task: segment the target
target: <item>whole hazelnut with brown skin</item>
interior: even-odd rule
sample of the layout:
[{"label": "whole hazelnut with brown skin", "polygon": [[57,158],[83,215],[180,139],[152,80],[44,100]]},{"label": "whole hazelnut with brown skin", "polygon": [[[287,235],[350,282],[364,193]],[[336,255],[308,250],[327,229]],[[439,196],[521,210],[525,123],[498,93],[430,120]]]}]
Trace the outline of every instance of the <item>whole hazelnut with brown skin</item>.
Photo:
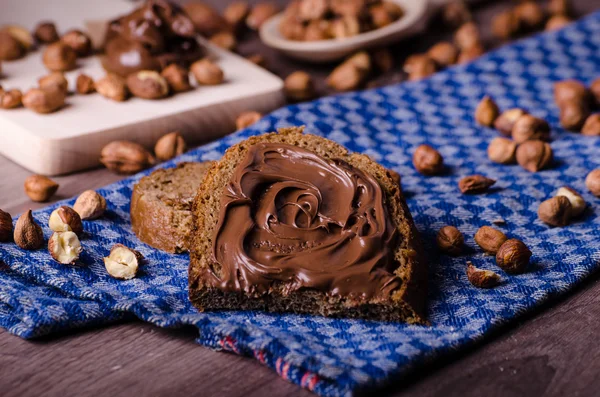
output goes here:
[{"label": "whole hazelnut with brown skin", "polygon": [[7,32],[16,39],[26,52],[32,49],[33,45],[34,45],[34,41],[33,37],[29,31],[23,27],[18,25],[7,25],[2,29]]},{"label": "whole hazelnut with brown skin", "polygon": [[461,179],[458,184],[461,193],[466,194],[477,194],[485,192],[492,186],[496,183],[496,180],[488,178],[482,175],[471,175]]},{"label": "whole hazelnut with brown skin", "polygon": [[83,232],[83,226],[82,221],[78,213],[73,209],[67,206],[61,206],[55,210],[50,214],[48,224],[51,230],[58,232],[62,232],[71,231],[80,236]]},{"label": "whole hazelnut with brown skin", "polygon": [[376,28],[380,28],[388,25],[394,22],[394,18],[387,10],[384,4],[376,4],[370,7],[368,11],[371,17],[371,21]]},{"label": "whole hazelnut with brown skin", "polygon": [[[316,41],[329,39],[333,36],[342,37],[356,32],[357,25],[354,24],[347,28],[343,21],[332,23],[328,21],[320,20],[316,20],[309,23],[304,30],[304,34],[303,41]],[[347,32],[353,28],[355,32]]]},{"label": "whole hazelnut with brown skin", "polygon": [[414,55],[408,58],[405,63],[404,69],[408,74],[408,79],[412,81],[420,80],[429,76],[433,74],[437,71],[437,65],[435,61],[426,54],[421,54],[419,55]]},{"label": "whole hazelnut with brown skin", "polygon": [[171,159],[186,152],[187,148],[187,145],[184,139],[179,132],[172,132],[163,136],[159,139],[155,145],[154,151],[157,158],[162,161],[166,161]]},{"label": "whole hazelnut with brown skin", "polygon": [[516,122],[519,118],[528,113],[524,110],[519,108],[514,108],[505,111],[498,116],[494,123],[494,127],[504,136],[511,136],[513,127]]},{"label": "whole hazelnut with brown skin", "polygon": [[600,168],[598,168],[590,172],[587,176],[585,180],[585,184],[587,188],[591,193],[597,197],[600,197]]},{"label": "whole hazelnut with brown skin", "polygon": [[[332,21],[330,30],[332,37],[339,39],[351,37],[360,34],[360,20],[355,16],[347,15]],[[307,37],[304,38],[307,39]]]},{"label": "whole hazelnut with brown skin", "polygon": [[33,217],[31,209],[19,216],[19,218],[15,226],[13,238],[15,243],[21,248],[27,250],[35,250],[40,248],[44,242],[43,230]]},{"label": "whole hazelnut with brown skin", "polygon": [[565,103],[560,107],[560,123],[563,128],[574,131],[580,131],[582,128],[586,120],[590,114],[590,109],[588,104],[586,103],[574,101]]},{"label": "whole hazelnut with brown skin", "polygon": [[553,159],[553,152],[551,146],[545,142],[537,140],[531,140],[523,143],[518,146],[516,152],[516,158],[519,165],[528,171],[533,172],[537,172],[549,166]]},{"label": "whole hazelnut with brown skin", "polygon": [[442,11],[442,20],[444,24],[448,27],[452,28],[456,28],[472,20],[472,16],[465,2],[461,0],[454,0],[445,6]]},{"label": "whole hazelnut with brown skin", "polygon": [[474,237],[475,242],[488,254],[496,254],[502,244],[508,240],[507,236],[501,231],[489,226],[483,226],[479,228]]},{"label": "whole hazelnut with brown skin", "polygon": [[8,242],[12,240],[13,236],[13,226],[12,219],[11,215],[7,212],[0,210],[0,242]]},{"label": "whole hazelnut with brown skin", "polygon": [[68,82],[63,73],[61,72],[53,72],[48,75],[42,77],[38,79],[38,83],[40,88],[44,88],[55,87],[62,91],[66,94],[68,91]]},{"label": "whole hazelnut with brown skin", "polygon": [[258,30],[262,24],[275,15],[278,11],[278,7],[271,3],[257,3],[251,10],[249,14],[246,19],[246,23],[248,27],[254,30]]},{"label": "whole hazelnut with brown skin", "polygon": [[23,105],[27,108],[39,114],[46,114],[54,112],[58,110],[64,106],[66,93],[59,88],[54,86],[51,86],[43,88],[33,88],[26,92],[22,99]]},{"label": "whole hazelnut with brown skin", "polygon": [[211,61],[207,59],[203,59],[193,63],[190,69],[196,80],[200,85],[217,85],[223,83],[224,79],[224,74],[221,68],[217,65]]},{"label": "whole hazelnut with brown skin", "polygon": [[559,108],[568,103],[578,102],[588,102],[590,94],[585,85],[579,81],[571,79],[560,81],[554,84],[554,98],[556,103]]},{"label": "whole hazelnut with brown skin", "polygon": [[237,41],[234,35],[231,32],[226,31],[220,32],[212,36],[209,41],[213,44],[223,49],[230,51],[234,51],[237,46]]},{"label": "whole hazelnut with brown skin", "polygon": [[548,20],[545,26],[545,30],[548,31],[557,30],[562,28],[568,25],[574,21],[569,18],[569,17],[562,15],[555,15],[548,19]]},{"label": "whole hazelnut with brown skin", "polygon": [[499,114],[499,108],[491,97],[485,96],[479,103],[475,111],[475,120],[480,124],[489,127],[493,126],[494,122],[498,118]]},{"label": "whole hazelnut with brown skin", "polygon": [[541,203],[538,208],[538,216],[540,220],[549,225],[557,227],[563,227],[569,224],[573,215],[571,203],[567,197],[563,196],[556,196]]},{"label": "whole hazelnut with brown skin", "polygon": [[250,7],[246,1],[234,1],[227,6],[223,12],[223,16],[228,23],[235,29],[239,29],[248,15],[250,10]]},{"label": "whole hazelnut with brown skin", "polygon": [[35,39],[40,43],[44,44],[48,44],[53,43],[59,40],[59,36],[55,24],[51,22],[40,22],[35,29],[34,34]]},{"label": "whole hazelnut with brown skin", "polygon": [[461,51],[457,60],[457,64],[462,64],[470,62],[478,58],[484,54],[486,50],[480,45],[476,46],[461,50]]},{"label": "whole hazelnut with brown skin", "polygon": [[103,96],[109,99],[120,102],[127,100],[129,93],[127,86],[124,79],[117,75],[113,74],[107,74],[106,76],[96,81],[95,84],[96,91]]},{"label": "whole hazelnut with brown skin", "polygon": [[111,142],[102,148],[100,156],[100,161],[104,166],[110,170],[120,174],[134,174],[149,167],[155,163],[155,159],[145,148],[138,144],[133,142],[120,140]]},{"label": "whole hazelnut with brown skin", "polygon": [[313,80],[309,74],[303,71],[295,71],[286,78],[284,82],[284,91],[287,98],[293,101],[304,101],[313,98],[315,94]]},{"label": "whole hazelnut with brown skin", "polygon": [[569,200],[571,204],[571,208],[572,216],[576,217],[582,214],[585,210],[587,206],[586,202],[580,194],[576,191],[568,186],[565,186],[558,189],[556,196],[564,196]]},{"label": "whole hazelnut with brown skin", "polygon": [[418,172],[425,175],[437,175],[444,171],[444,165],[443,158],[439,152],[429,145],[423,144],[418,146],[413,155],[413,164]]},{"label": "whole hazelnut with brown skin", "polygon": [[262,118],[262,114],[258,112],[254,111],[247,111],[240,114],[236,119],[236,130],[244,129],[256,123]]},{"label": "whole hazelnut with brown skin", "polygon": [[161,76],[158,72],[150,70],[142,70],[131,74],[127,77],[126,82],[128,89],[134,96],[145,99],[160,99],[166,97],[169,92],[169,87],[165,78]]},{"label": "whole hazelnut with brown skin", "polygon": [[78,57],[86,57],[91,53],[92,49],[92,43],[90,38],[83,32],[79,30],[71,30],[62,36],[60,40],[65,44],[73,49]]},{"label": "whole hazelnut with brown skin", "polygon": [[21,43],[5,30],[0,30],[0,60],[7,60],[5,61],[15,60],[21,58],[25,54],[25,50]]},{"label": "whole hazelnut with brown skin", "polygon": [[492,20],[492,31],[495,37],[503,40],[507,40],[517,35],[520,29],[520,21],[513,10],[506,10],[495,15]]},{"label": "whole hazelnut with brown skin", "polygon": [[581,134],[588,136],[600,136],[600,114],[591,114],[586,120],[581,130]]},{"label": "whole hazelnut with brown skin", "polygon": [[518,118],[514,124],[512,130],[512,137],[515,142],[519,144],[528,140],[537,140],[548,141],[550,138],[550,126],[546,121],[528,114],[525,114]]},{"label": "whole hazelnut with brown skin", "polygon": [[489,270],[485,270],[477,268],[469,261],[467,264],[467,277],[470,283],[474,286],[480,288],[492,288],[496,286],[500,281],[500,276],[494,272]]},{"label": "whole hazelnut with brown skin", "polygon": [[503,164],[514,164],[516,161],[516,154],[517,144],[511,140],[506,138],[500,137],[495,137],[490,143],[487,150],[488,158],[492,161],[496,163]]},{"label": "whole hazelnut with brown skin", "polygon": [[454,36],[454,40],[457,46],[462,50],[468,49],[474,47],[481,46],[480,32],[477,26],[474,22],[468,22],[463,25],[455,32]]},{"label": "whole hazelnut with brown skin", "polygon": [[47,69],[51,71],[68,71],[74,69],[77,64],[77,56],[74,50],[69,46],[59,41],[60,42],[53,43],[47,46],[43,53],[43,62]]},{"label": "whole hazelnut with brown skin", "polygon": [[192,21],[198,33],[206,37],[209,37],[217,33],[231,28],[230,27],[226,20],[212,7],[202,2],[195,2],[187,2],[183,7],[186,13]]},{"label": "whole hazelnut with brown skin", "polygon": [[546,15],[543,9],[538,4],[533,1],[525,1],[517,5],[514,9],[514,13],[519,22],[520,26],[524,29],[529,31],[536,30],[542,27],[546,19]]},{"label": "whole hazelnut with brown skin", "polygon": [[80,74],[77,78],[76,83],[76,92],[82,95],[86,95],[95,92],[95,84],[93,80],[90,76],[84,74]]},{"label": "whole hazelnut with brown skin", "polygon": [[596,78],[590,85],[589,90],[597,106],[600,106],[600,78]]},{"label": "whole hazelnut with brown skin", "polygon": [[361,51],[351,56],[335,68],[326,79],[327,85],[337,91],[348,91],[356,89],[360,86],[371,71],[372,68],[370,55],[366,51]]},{"label": "whole hazelnut with brown skin", "polygon": [[553,15],[559,15],[568,16],[572,14],[572,7],[571,0],[550,0],[548,4],[548,12]]},{"label": "whole hazelnut with brown skin", "polygon": [[49,178],[41,175],[32,175],[25,179],[24,186],[24,190],[26,194],[32,201],[39,202],[45,202],[49,200],[56,192],[60,186],[56,182]]},{"label": "whole hazelnut with brown skin", "polygon": [[171,64],[161,71],[162,77],[166,80],[172,92],[184,92],[188,91],[192,89],[190,82],[188,70],[181,66],[177,64]]},{"label": "whole hazelnut with brown skin", "polygon": [[452,43],[448,42],[440,42],[433,46],[428,50],[427,55],[437,63],[441,67],[447,67],[456,63],[458,57],[459,51]]},{"label": "whole hazelnut with brown skin", "polygon": [[524,272],[529,264],[532,253],[526,245],[521,241],[517,239],[509,239],[500,247],[496,255],[496,262],[499,267],[506,272],[512,274],[519,274]]},{"label": "whole hazelnut with brown skin", "polygon": [[17,89],[11,89],[11,90],[0,92],[0,108],[5,109],[12,109],[20,107],[22,104],[22,92]]},{"label": "whole hazelnut with brown skin", "polygon": [[464,244],[464,238],[462,234],[456,227],[452,226],[445,226],[440,229],[436,237],[436,242],[439,249],[444,252],[451,255],[458,255],[462,252]]},{"label": "whole hazelnut with brown skin", "polygon": [[81,193],[74,204],[73,208],[79,215],[82,220],[91,220],[96,219],[103,215],[106,209],[106,200],[100,194],[93,190],[87,190]]}]

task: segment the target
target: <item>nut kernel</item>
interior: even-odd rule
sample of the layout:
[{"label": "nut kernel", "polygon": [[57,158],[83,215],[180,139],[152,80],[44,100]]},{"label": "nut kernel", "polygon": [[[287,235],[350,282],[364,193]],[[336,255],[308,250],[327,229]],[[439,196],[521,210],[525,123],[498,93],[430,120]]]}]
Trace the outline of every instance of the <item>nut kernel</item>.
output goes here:
[{"label": "nut kernel", "polygon": [[165,78],[161,76],[158,72],[150,70],[141,70],[128,76],[126,82],[128,89],[134,96],[145,99],[158,99],[166,97],[169,92],[169,87]]},{"label": "nut kernel", "polygon": [[490,143],[487,150],[488,158],[492,161],[501,164],[512,164],[516,162],[516,154],[517,144],[511,140],[506,138],[500,137],[495,137]]},{"label": "nut kernel", "polygon": [[136,276],[142,256],[139,252],[120,244],[115,244],[112,248],[108,257],[104,257],[104,264],[109,275],[117,279],[128,280],[133,278]]},{"label": "nut kernel", "polygon": [[496,180],[488,178],[482,175],[473,175],[462,178],[458,183],[461,193],[466,194],[476,194],[484,192],[488,190],[492,186],[496,183]]},{"label": "nut kernel", "polygon": [[186,143],[184,139],[179,132],[172,132],[163,136],[159,139],[155,145],[154,151],[156,156],[159,160],[166,161],[184,153],[187,149]]},{"label": "nut kernel", "polygon": [[104,146],[101,152],[100,162],[105,165],[108,169],[121,174],[133,174],[149,167],[155,163],[154,157],[143,147],[137,143],[121,140],[119,141],[114,141]]},{"label": "nut kernel", "polygon": [[83,250],[77,234],[71,231],[66,231],[62,232],[54,232],[48,242],[48,249],[53,259],[62,264],[74,264],[79,258],[79,256]]},{"label": "nut kernel", "polygon": [[475,267],[469,260],[467,263],[467,277],[470,283],[474,286],[480,288],[492,288],[496,286],[500,281],[500,276],[496,273],[492,271],[480,269]]},{"label": "nut kernel", "polygon": [[211,61],[207,59],[203,59],[197,61],[192,64],[190,69],[196,80],[200,85],[218,85],[224,82],[224,74],[222,69],[218,65]]},{"label": "nut kernel", "polygon": [[261,113],[254,111],[247,111],[242,113],[237,117],[236,122],[236,130],[244,129],[256,123],[263,117]]},{"label": "nut kernel", "polygon": [[41,175],[31,175],[25,180],[24,184],[24,188],[25,192],[29,198],[33,201],[38,202],[43,202],[47,201],[55,194],[59,187],[59,185],[55,182],[49,178]]},{"label": "nut kernel", "polygon": [[507,273],[516,274],[524,273],[529,263],[532,253],[526,245],[521,241],[517,239],[509,239],[501,246],[496,255],[496,264]]},{"label": "nut kernel", "polygon": [[100,194],[95,191],[91,190],[87,190],[80,194],[75,203],[73,208],[79,215],[82,220],[92,220],[98,218],[103,215],[106,209],[106,200]]},{"label": "nut kernel", "polygon": [[55,232],[65,232],[69,231],[73,232],[79,236],[83,231],[83,227],[81,219],[78,213],[73,209],[67,206],[61,206],[52,212],[49,218],[48,224],[51,230]]},{"label": "nut kernel", "polygon": [[505,111],[498,116],[494,123],[494,127],[504,136],[511,136],[512,130],[514,125],[519,118],[528,113],[524,110],[519,108],[514,108]]},{"label": "nut kernel", "polygon": [[489,226],[483,226],[479,228],[474,237],[475,242],[488,254],[496,254],[502,244],[508,240],[507,236],[501,231],[496,229]]},{"label": "nut kernel", "polygon": [[166,80],[171,90],[176,93],[188,91],[192,89],[190,82],[188,70],[181,66],[177,64],[171,64],[161,71],[162,77]]},{"label": "nut kernel", "polygon": [[77,56],[74,50],[69,46],[59,41],[51,44],[47,46],[43,53],[43,62],[47,69],[51,71],[68,71],[74,69],[76,66],[77,60]]},{"label": "nut kernel", "polygon": [[582,214],[585,210],[587,206],[586,202],[580,194],[576,191],[568,186],[565,186],[558,189],[556,196],[564,196],[570,201],[571,205],[571,211],[574,218]]}]

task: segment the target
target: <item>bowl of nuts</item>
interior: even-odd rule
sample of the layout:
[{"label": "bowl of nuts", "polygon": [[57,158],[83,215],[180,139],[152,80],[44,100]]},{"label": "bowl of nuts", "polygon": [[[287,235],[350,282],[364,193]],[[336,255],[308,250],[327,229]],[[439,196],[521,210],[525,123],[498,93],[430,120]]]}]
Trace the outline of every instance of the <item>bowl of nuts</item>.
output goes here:
[{"label": "bowl of nuts", "polygon": [[429,0],[416,1],[412,0],[386,0],[369,2],[333,0],[328,1],[298,0],[290,3],[285,11],[272,17],[260,27],[260,39],[267,45],[291,57],[311,62],[328,62],[340,59],[360,49],[386,45],[419,32],[423,29],[432,8]]}]

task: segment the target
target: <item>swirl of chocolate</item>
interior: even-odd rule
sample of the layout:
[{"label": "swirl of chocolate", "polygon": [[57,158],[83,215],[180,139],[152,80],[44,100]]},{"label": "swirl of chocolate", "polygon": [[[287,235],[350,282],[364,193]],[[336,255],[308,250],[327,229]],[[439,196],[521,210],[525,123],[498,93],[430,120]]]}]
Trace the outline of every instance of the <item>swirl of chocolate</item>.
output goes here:
[{"label": "swirl of chocolate", "polygon": [[174,62],[186,65],[202,57],[203,53],[195,38],[195,29],[193,23],[179,6],[163,0],[149,0],[140,7],[129,14],[110,22],[105,40],[105,56],[103,60],[103,65],[107,71],[124,76],[139,70],[159,70]]},{"label": "swirl of chocolate", "polygon": [[302,288],[313,288],[329,294],[357,299],[389,299],[390,293],[401,285],[401,279],[394,274],[399,264],[394,260],[394,252],[397,247],[398,232],[390,220],[382,189],[373,177],[341,160],[327,160],[305,149],[287,144],[261,143],[252,146],[245,158],[237,167],[222,196],[219,220],[213,239],[213,261],[220,265],[219,277],[211,267],[205,269],[205,279],[214,287],[227,291],[244,292],[253,296],[265,294],[274,283],[285,282],[287,293]]}]

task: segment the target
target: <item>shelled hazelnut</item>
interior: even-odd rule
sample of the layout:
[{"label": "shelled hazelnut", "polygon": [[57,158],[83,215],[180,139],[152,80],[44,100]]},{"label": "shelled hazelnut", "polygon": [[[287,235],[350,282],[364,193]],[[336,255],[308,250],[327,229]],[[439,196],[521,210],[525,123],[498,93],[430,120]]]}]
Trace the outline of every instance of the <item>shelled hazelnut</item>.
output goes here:
[{"label": "shelled hazelnut", "polygon": [[496,180],[488,178],[482,175],[477,175],[468,176],[461,179],[458,184],[461,193],[466,194],[477,194],[482,193],[486,191],[492,186],[496,183]]},{"label": "shelled hazelnut", "polygon": [[425,175],[436,175],[441,173],[444,169],[444,165],[443,158],[439,152],[429,145],[423,144],[417,147],[413,155],[413,164],[417,171]]},{"label": "shelled hazelnut", "polygon": [[521,26],[520,21],[516,14],[513,10],[506,10],[495,15],[492,20],[492,31],[495,37],[503,40],[507,40],[517,35],[519,32]]},{"label": "shelled hazelnut", "polygon": [[498,118],[499,114],[499,108],[491,97],[485,96],[479,103],[475,111],[475,120],[480,124],[489,127],[493,126],[494,122]]},{"label": "shelled hazelnut", "polygon": [[236,130],[244,129],[256,123],[263,117],[261,113],[254,111],[248,111],[240,113],[236,119]]},{"label": "shelled hazelnut", "polygon": [[474,22],[469,22],[464,24],[455,32],[454,37],[455,44],[462,50],[465,50],[474,47],[481,46],[481,41],[480,34],[479,30],[477,26]]},{"label": "shelled hazelnut", "polygon": [[273,16],[279,12],[278,7],[272,3],[268,3],[259,3],[253,6],[246,19],[246,23],[249,28],[254,30],[258,30],[263,23]]},{"label": "shelled hazelnut", "polygon": [[250,11],[250,7],[247,1],[233,1],[224,9],[223,14],[224,19],[236,30],[240,28],[248,15]]},{"label": "shelled hazelnut", "polygon": [[127,87],[134,96],[144,99],[160,99],[166,97],[169,92],[169,87],[165,78],[161,76],[161,74],[152,70],[140,70],[140,71],[130,74],[126,80]]},{"label": "shelled hazelnut", "polygon": [[461,50],[461,51],[457,60],[457,64],[462,64],[470,62],[478,58],[484,54],[486,50],[480,45],[476,46]]},{"label": "shelled hazelnut", "polygon": [[223,49],[230,51],[234,51],[237,46],[237,41],[235,37],[231,32],[227,31],[223,31],[215,34],[211,37],[209,41],[213,44]]},{"label": "shelled hazelnut", "polygon": [[467,277],[470,283],[474,286],[478,288],[484,288],[486,289],[495,287],[500,281],[500,276],[496,273],[490,270],[486,270],[480,269],[474,266],[469,260],[467,263]]},{"label": "shelled hazelnut", "polygon": [[192,21],[198,33],[206,37],[209,37],[221,31],[230,29],[228,22],[212,7],[202,2],[192,1],[194,2],[188,2],[182,6],[186,13]]},{"label": "shelled hazelnut", "polygon": [[189,77],[189,73],[187,69],[177,64],[169,64],[161,73],[162,77],[166,80],[171,90],[176,93],[179,92],[185,92],[191,90],[192,88]]},{"label": "shelled hazelnut", "polygon": [[51,71],[66,71],[73,70],[77,64],[77,56],[74,50],[69,46],[60,41],[51,44],[47,46],[43,53],[43,62],[47,69]]},{"label": "shelled hazelnut", "polygon": [[38,79],[38,83],[40,88],[47,88],[54,87],[62,91],[66,94],[68,91],[68,82],[63,73],[61,72],[53,72],[49,74]]},{"label": "shelled hazelnut", "polygon": [[224,82],[224,74],[222,69],[216,64],[208,59],[203,59],[197,61],[192,64],[190,69],[196,80],[200,85],[218,85]]},{"label": "shelled hazelnut", "polygon": [[564,104],[560,108],[560,122],[562,126],[566,129],[574,131],[580,131],[590,114],[590,109],[588,103],[576,102],[569,102]]},{"label": "shelled hazelnut", "polygon": [[87,190],[82,193],[78,197],[73,206],[73,208],[79,215],[82,220],[91,220],[96,219],[103,215],[106,209],[106,200],[100,194],[93,190]]},{"label": "shelled hazelnut", "polygon": [[474,237],[475,242],[488,254],[496,254],[502,244],[508,240],[507,236],[501,231],[489,226],[483,226],[479,228]]},{"label": "shelled hazelnut", "polygon": [[103,96],[109,99],[120,102],[127,100],[129,93],[127,86],[124,79],[117,75],[113,74],[107,74],[106,76],[98,80],[94,84],[97,92]]},{"label": "shelled hazelnut", "polygon": [[427,54],[418,54],[408,57],[406,60],[403,68],[406,73],[408,73],[408,79],[412,81],[419,80],[427,77],[433,74],[437,71],[437,65],[435,61]]},{"label": "shelled hazelnut", "polygon": [[538,208],[538,216],[540,220],[549,225],[557,227],[563,227],[569,224],[573,215],[572,210],[572,205],[569,199],[564,196],[556,196],[541,203]]},{"label": "shelled hazelnut", "polygon": [[590,93],[583,83],[576,80],[571,79],[560,81],[554,84],[554,96],[555,102],[559,108],[568,103],[589,103]]},{"label": "shelled hazelnut", "polygon": [[138,144],[133,142],[120,140],[111,142],[102,148],[100,156],[100,161],[104,166],[110,170],[120,174],[133,174],[143,170],[155,164],[155,159],[145,148]]},{"label": "shelled hazelnut", "polygon": [[439,249],[445,253],[452,255],[459,255],[463,251],[464,245],[464,238],[462,234],[456,227],[452,226],[445,226],[438,231],[436,238],[436,242]]},{"label": "shelled hazelnut", "polygon": [[541,28],[545,22],[546,16],[544,11],[539,4],[533,1],[529,0],[521,3],[517,5],[514,9],[514,13],[518,21],[521,28],[530,31],[536,30]]},{"label": "shelled hazelnut", "polygon": [[30,209],[20,216],[15,225],[13,237],[15,243],[21,248],[27,250],[34,250],[38,249],[43,245],[44,241],[43,231],[39,224],[35,220]]},{"label": "shelled hazelnut", "polygon": [[46,202],[55,194],[59,187],[57,183],[51,179],[45,176],[39,175],[32,175],[27,177],[24,183],[24,190],[26,194],[32,201],[39,202]]},{"label": "shelled hazelnut", "polygon": [[550,0],[548,4],[548,12],[553,15],[558,16],[556,15],[568,16],[572,14],[572,10],[573,8],[570,0]]},{"label": "shelled hazelnut", "polygon": [[13,224],[11,215],[7,212],[0,210],[0,242],[8,242],[12,240],[13,236]]},{"label": "shelled hazelnut", "polygon": [[546,168],[550,165],[553,159],[553,152],[551,146],[545,142],[537,140],[529,140],[519,145],[516,150],[516,158],[519,165],[528,171],[533,172],[537,172]]},{"label": "shelled hazelnut", "polygon": [[563,196],[567,198],[571,204],[571,208],[572,216],[576,217],[582,214],[585,210],[587,206],[586,202],[580,194],[576,191],[568,186],[560,187],[556,193],[556,197]]},{"label": "shelled hazelnut", "polygon": [[92,78],[89,76],[85,74],[81,74],[77,77],[76,82],[76,89],[77,93],[84,95],[92,93],[96,91],[95,84]]},{"label": "shelled hazelnut", "polygon": [[91,54],[92,48],[92,44],[91,40],[88,35],[83,32],[79,30],[72,30],[64,34],[59,40],[66,45],[72,48],[78,57],[85,57]]},{"label": "shelled hazelnut", "polygon": [[348,91],[356,89],[361,86],[366,78],[370,73],[372,68],[370,55],[363,51],[361,51],[351,56],[335,68],[326,79],[327,85],[337,91]]},{"label": "shelled hazelnut", "polygon": [[187,145],[183,137],[179,132],[175,131],[167,134],[163,136],[156,142],[154,150],[155,154],[158,159],[162,161],[166,161],[171,159],[186,152],[187,150]]},{"label": "shelled hazelnut", "polygon": [[55,42],[59,40],[59,36],[56,27],[54,23],[45,21],[46,22],[40,22],[36,27],[34,33],[34,37],[39,43],[46,44],[50,44]]},{"label": "shelled hazelnut", "polygon": [[[347,15],[332,21],[330,31],[333,38],[339,39],[351,37],[360,34],[360,22],[357,17],[353,16]],[[305,41],[307,38],[305,35]]]},{"label": "shelled hazelnut", "polygon": [[496,262],[498,266],[506,272],[512,274],[519,274],[524,272],[529,264],[532,253],[526,245],[521,241],[517,239],[509,239],[500,247],[496,255]]},{"label": "shelled hazelnut", "polygon": [[596,105],[596,106],[600,106],[600,78],[597,78],[590,84],[589,91],[591,94]]},{"label": "shelled hazelnut", "polygon": [[78,260],[83,249],[76,233],[69,231],[63,232],[54,232],[48,242],[48,250],[54,260],[62,264],[67,264],[65,265],[73,264]]},{"label": "shelled hazelnut", "polygon": [[517,144],[511,140],[506,138],[500,137],[495,137],[490,143],[487,150],[488,158],[492,161],[496,163],[503,164],[514,164],[516,161],[516,154]]},{"label": "shelled hazelnut", "polygon": [[453,0],[444,7],[442,11],[442,20],[446,26],[452,28],[456,28],[472,20],[472,15],[467,6],[465,2],[461,0]]},{"label": "shelled hazelnut", "polygon": [[120,244],[115,244],[111,249],[109,256],[104,258],[104,263],[107,271],[110,276],[117,279],[128,280],[133,278],[136,276],[140,263],[143,258],[140,252]]},{"label": "shelled hazelnut", "polygon": [[550,17],[547,22],[545,26],[545,31],[550,31],[560,29],[564,27],[573,22],[571,19],[566,16],[562,15],[555,15],[551,17]]},{"label": "shelled hazelnut", "polygon": [[441,67],[447,67],[456,63],[459,53],[458,49],[450,42],[440,42],[433,46],[428,50],[427,55]]},{"label": "shelled hazelnut", "polygon": [[315,95],[314,85],[312,77],[307,73],[303,71],[295,71],[286,78],[284,82],[284,91],[287,98],[294,101],[304,101],[313,98]]},{"label": "shelled hazelnut", "polygon": [[590,172],[587,176],[585,180],[585,184],[587,189],[596,197],[600,197],[600,168],[599,168]]},{"label": "shelled hazelnut", "polygon": [[516,122],[519,118],[528,113],[524,110],[519,108],[514,108],[505,111],[500,114],[496,119],[494,123],[494,127],[504,136],[511,136],[513,127]]},{"label": "shelled hazelnut", "polygon": [[65,105],[65,92],[56,86],[50,86],[43,88],[35,88],[31,89],[24,94],[22,98],[23,105],[27,108],[39,114],[48,114],[57,111]]},{"label": "shelled hazelnut", "polygon": [[52,212],[49,217],[48,224],[51,230],[58,232],[64,232],[69,231],[73,232],[78,235],[81,235],[83,232],[83,228],[82,221],[80,216],[74,209],[67,206],[61,206]]},{"label": "shelled hazelnut", "polygon": [[514,124],[512,130],[512,139],[518,144],[522,143],[528,140],[537,140],[548,141],[550,138],[550,126],[546,121],[528,114],[525,114],[518,118]]},{"label": "shelled hazelnut", "polygon": [[2,91],[0,89],[0,108],[5,109],[13,109],[22,106],[22,92],[17,89],[10,89],[12,90]]},{"label": "shelled hazelnut", "polygon": [[586,120],[581,130],[581,134],[588,136],[600,136],[600,114],[591,114]]},{"label": "shelled hazelnut", "polygon": [[0,60],[10,61],[11,60],[15,60],[21,58],[25,53],[25,48],[21,45],[19,41],[12,36],[8,31],[4,30],[0,30]]}]

